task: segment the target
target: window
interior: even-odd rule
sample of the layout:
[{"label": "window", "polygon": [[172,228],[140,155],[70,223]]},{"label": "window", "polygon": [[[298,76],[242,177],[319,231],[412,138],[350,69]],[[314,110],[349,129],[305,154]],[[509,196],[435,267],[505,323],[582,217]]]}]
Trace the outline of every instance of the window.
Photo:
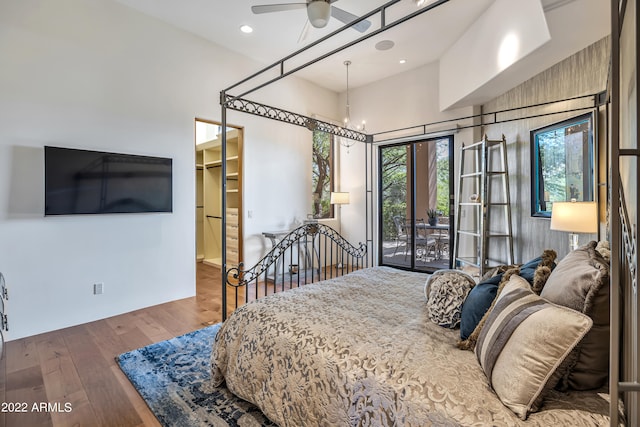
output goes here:
[{"label": "window", "polygon": [[334,139],[332,135],[328,133],[319,131],[313,131],[312,173],[312,210],[313,218],[329,218],[333,217],[333,207],[330,203],[330,194],[333,189],[333,165]]},{"label": "window", "polygon": [[593,113],[588,113],[531,132],[532,188],[532,217],[550,217],[553,203],[557,201],[562,202],[574,199],[578,201],[594,201],[594,167],[593,154],[594,150]]}]

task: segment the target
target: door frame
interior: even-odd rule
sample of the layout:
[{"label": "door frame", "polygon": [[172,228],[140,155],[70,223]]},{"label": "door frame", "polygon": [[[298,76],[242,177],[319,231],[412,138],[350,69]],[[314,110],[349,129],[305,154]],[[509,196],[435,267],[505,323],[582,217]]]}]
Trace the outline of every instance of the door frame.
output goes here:
[{"label": "door frame", "polygon": [[[420,144],[432,142],[433,143],[444,139],[448,140],[449,176],[449,222],[450,226],[449,233],[449,263],[448,268],[452,268],[453,262],[451,255],[453,246],[453,236],[455,235],[454,224],[455,191],[454,178],[454,135],[450,134],[434,137],[430,137],[426,136],[422,139],[417,139],[412,141],[386,144],[378,146],[378,213],[378,265],[385,266],[389,266],[405,270],[424,272],[432,272],[438,270],[435,268],[416,268],[415,256],[411,256],[410,264],[406,265],[389,264],[384,262],[384,258],[383,254],[384,250],[383,239],[384,234],[382,182],[382,151],[386,148],[405,146],[410,148],[410,160],[407,170],[410,194],[407,195],[407,200],[411,205],[411,217],[415,219],[417,214],[416,209],[416,190],[417,186],[416,179],[416,147]],[[412,221],[410,234],[415,237],[415,221]],[[412,244],[411,253],[415,255],[415,249],[416,239],[411,239]]]}]

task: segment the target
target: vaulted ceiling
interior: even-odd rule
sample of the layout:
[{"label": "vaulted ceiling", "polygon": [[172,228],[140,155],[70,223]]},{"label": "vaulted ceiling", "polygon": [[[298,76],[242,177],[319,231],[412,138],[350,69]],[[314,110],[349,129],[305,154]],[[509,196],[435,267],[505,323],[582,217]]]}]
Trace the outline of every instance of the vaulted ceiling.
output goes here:
[{"label": "vaulted ceiling", "polygon": [[[351,88],[367,84],[395,74],[439,60],[447,51],[496,0],[449,0],[402,24],[374,36],[296,73],[300,77],[307,79],[336,92],[345,91],[346,84],[344,60],[352,61],[349,74]],[[273,3],[287,3],[286,0],[181,0],[115,0],[181,29],[190,32],[254,59],[266,65],[270,65],[345,25],[333,17],[325,28],[314,28],[306,24],[307,16],[305,8],[273,13],[252,14],[251,6]],[[535,62],[535,69],[551,66],[560,59],[580,50],[609,33],[609,3],[601,0],[541,0],[552,38],[530,60]],[[388,5],[384,18],[387,25],[400,18],[439,1],[431,0],[420,2],[413,0],[388,1],[384,0],[337,0],[331,4],[354,15],[361,16],[383,5]],[[291,69],[353,40],[374,32],[380,28],[383,17],[378,13],[369,18],[371,25],[364,34],[351,28],[303,53],[295,60],[286,62],[285,69]],[[390,41],[394,46],[385,50],[376,47],[377,43]],[[247,34],[239,31],[242,24],[253,27],[253,33]],[[495,91],[503,91],[504,87],[498,84]],[[526,64],[519,63],[519,69],[527,69]],[[549,64],[541,64],[547,58]],[[523,80],[531,76],[522,75]]]}]

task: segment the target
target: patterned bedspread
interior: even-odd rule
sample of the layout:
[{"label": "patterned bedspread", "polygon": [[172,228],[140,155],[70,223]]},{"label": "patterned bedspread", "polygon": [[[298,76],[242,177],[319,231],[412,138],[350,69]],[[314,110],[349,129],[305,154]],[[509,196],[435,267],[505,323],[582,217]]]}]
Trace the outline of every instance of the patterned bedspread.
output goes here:
[{"label": "patterned bedspread", "polygon": [[383,267],[355,271],[349,275],[263,298],[238,308],[222,327],[217,336],[212,355],[212,374],[217,386],[224,381],[233,393],[259,407],[265,415],[280,426],[458,426],[561,426],[581,426],[608,425],[608,395],[593,392],[553,393],[546,399],[541,411],[522,421],[503,405],[491,390],[473,352],[459,350],[454,346],[460,331],[441,328],[428,319],[423,291],[426,275]]}]

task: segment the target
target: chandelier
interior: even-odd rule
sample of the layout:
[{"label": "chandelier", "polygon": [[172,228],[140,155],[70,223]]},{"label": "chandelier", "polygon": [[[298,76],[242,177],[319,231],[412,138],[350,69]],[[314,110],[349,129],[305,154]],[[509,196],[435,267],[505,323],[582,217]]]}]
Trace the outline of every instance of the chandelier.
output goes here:
[{"label": "chandelier", "polygon": [[[349,66],[352,64],[350,60],[347,60],[343,62],[346,67],[346,113],[343,127],[347,129],[356,130],[364,132],[365,130],[365,121],[363,120],[361,125],[354,127],[351,121],[350,112],[349,89]],[[349,148],[354,145],[356,141],[352,139],[342,137],[340,143],[343,146],[347,148],[347,152],[349,152]]]}]

